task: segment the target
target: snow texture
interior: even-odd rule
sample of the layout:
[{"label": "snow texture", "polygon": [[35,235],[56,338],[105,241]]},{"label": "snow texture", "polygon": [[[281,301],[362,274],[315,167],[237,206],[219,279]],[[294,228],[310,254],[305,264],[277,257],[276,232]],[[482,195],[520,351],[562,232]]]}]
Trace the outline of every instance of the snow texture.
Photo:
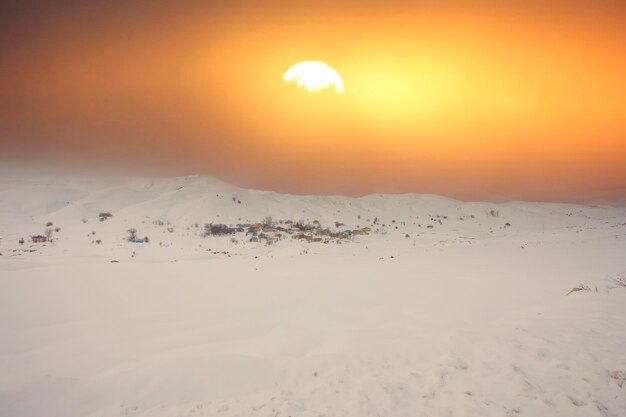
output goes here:
[{"label": "snow texture", "polygon": [[[244,189],[202,176],[156,179],[4,175],[0,181],[0,416],[225,416],[482,416],[582,416],[626,416],[626,289],[611,279],[626,274],[626,208],[517,202],[502,204],[458,201],[431,195],[371,195],[360,198],[296,196]],[[249,241],[245,235],[202,237],[204,223],[255,223],[270,215],[274,220],[313,221],[338,229],[370,227],[372,232],[336,243],[304,242],[287,237],[269,245]],[[34,244],[28,238],[45,232],[47,222],[53,222],[52,243]],[[130,227],[150,243],[134,243],[124,240]],[[110,212],[113,217],[99,222],[101,212]],[[565,295],[577,286],[586,289]]]}]

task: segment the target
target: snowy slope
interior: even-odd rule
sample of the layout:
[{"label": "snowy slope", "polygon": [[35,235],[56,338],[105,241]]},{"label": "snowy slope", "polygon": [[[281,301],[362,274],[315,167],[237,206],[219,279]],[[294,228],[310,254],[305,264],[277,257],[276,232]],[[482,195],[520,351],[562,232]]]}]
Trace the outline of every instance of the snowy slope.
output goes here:
[{"label": "snowy slope", "polygon": [[[626,274],[626,208],[516,202],[504,204],[468,203],[431,195],[371,195],[360,198],[297,196],[238,188],[206,176],[130,179],[92,176],[21,176],[8,173],[0,181],[0,416],[591,416],[626,416],[626,289],[608,278]],[[269,246],[238,237],[201,237],[201,226],[208,222],[232,224],[259,221],[270,214],[275,220],[316,220],[333,228],[336,221],[346,224],[339,228],[372,227],[372,233],[336,244],[308,243],[287,238]],[[44,232],[47,221],[60,228],[51,244],[18,243],[18,239]],[[129,227],[151,240],[139,245],[125,240]],[[113,217],[100,223],[98,213],[110,211]],[[564,295],[582,283],[590,289]]]},{"label": "snowy slope", "polygon": [[[402,195],[371,195],[360,198],[281,195],[271,192],[242,189],[208,177],[190,176],[178,178],[119,180],[109,183],[99,179],[33,178],[24,180],[4,178],[0,185],[0,218],[3,236],[8,239],[41,232],[48,221],[58,226],[74,227],[89,223],[97,223],[99,212],[109,212],[114,215],[107,228],[123,235],[128,227],[140,227],[141,222],[150,223],[154,220],[169,222],[181,227],[212,222],[230,224],[256,222],[269,215],[276,219],[318,221],[330,226],[337,220],[352,226],[371,226],[375,217],[388,226],[395,220],[394,227],[404,220],[406,230],[414,230],[414,224],[439,226],[438,222],[431,223],[431,216],[442,220],[446,228],[478,233],[503,227],[507,222],[527,229],[540,230],[568,227],[592,226],[624,215],[624,209],[607,207],[595,208],[561,204],[509,203],[502,205],[490,203],[465,203],[439,196],[410,194]],[[490,210],[498,211],[498,217],[489,217]]]}]

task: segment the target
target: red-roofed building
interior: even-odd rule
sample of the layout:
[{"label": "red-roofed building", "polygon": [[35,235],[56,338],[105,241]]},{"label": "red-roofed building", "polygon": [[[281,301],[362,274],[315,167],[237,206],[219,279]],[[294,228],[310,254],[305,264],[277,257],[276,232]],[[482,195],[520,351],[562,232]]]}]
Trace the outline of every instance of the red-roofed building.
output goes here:
[{"label": "red-roofed building", "polygon": [[37,235],[36,236],[32,236],[31,239],[33,243],[43,243],[47,242],[47,236]]}]

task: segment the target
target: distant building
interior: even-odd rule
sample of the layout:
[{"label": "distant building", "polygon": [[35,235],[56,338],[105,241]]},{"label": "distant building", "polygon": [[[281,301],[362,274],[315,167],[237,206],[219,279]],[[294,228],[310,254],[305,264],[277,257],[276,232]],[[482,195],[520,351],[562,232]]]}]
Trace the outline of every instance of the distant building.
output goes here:
[{"label": "distant building", "polygon": [[36,236],[32,236],[31,239],[33,243],[43,243],[47,242],[47,236],[37,235]]}]

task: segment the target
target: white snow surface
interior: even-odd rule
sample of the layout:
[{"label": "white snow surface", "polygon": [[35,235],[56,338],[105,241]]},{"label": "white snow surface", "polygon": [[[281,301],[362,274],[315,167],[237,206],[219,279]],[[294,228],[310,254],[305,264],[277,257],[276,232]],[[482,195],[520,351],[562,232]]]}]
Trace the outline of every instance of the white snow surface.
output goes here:
[{"label": "white snow surface", "polygon": [[[504,204],[463,202],[431,195],[371,195],[361,198],[284,195],[235,187],[208,177],[196,176],[160,179],[131,179],[90,176],[12,175],[4,171],[0,181],[0,416],[293,416],[568,416],[626,416],[626,289],[611,279],[626,275],[626,208],[517,202]],[[346,224],[340,228],[372,227],[372,233],[337,244],[308,243],[285,238],[268,247],[242,237],[201,237],[203,223],[254,223],[269,215],[275,220],[316,220],[335,229],[335,220]],[[60,228],[52,243],[33,244],[28,237],[44,233],[47,221]],[[150,236],[150,243],[137,244],[124,240],[128,228],[136,228],[140,237]],[[114,217],[100,223],[98,213],[110,212]],[[565,294],[582,284],[590,289]]]}]

